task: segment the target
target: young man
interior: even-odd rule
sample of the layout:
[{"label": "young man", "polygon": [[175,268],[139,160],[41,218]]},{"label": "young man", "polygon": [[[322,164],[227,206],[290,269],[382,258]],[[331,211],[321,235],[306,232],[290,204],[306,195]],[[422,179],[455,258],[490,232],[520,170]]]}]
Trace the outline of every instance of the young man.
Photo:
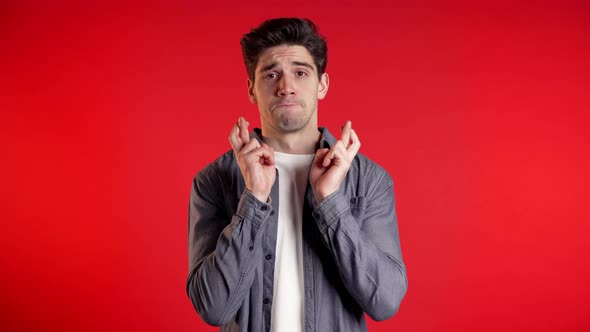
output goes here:
[{"label": "young man", "polygon": [[189,273],[186,291],[204,322],[222,327],[221,331],[366,331],[364,312],[376,320],[385,320],[395,314],[407,288],[406,273],[400,250],[392,180],[384,169],[358,153],[360,142],[349,120],[344,125],[340,139],[336,140],[328,130],[318,127],[318,101],[324,98],[328,90],[329,78],[325,70],[327,62],[327,46],[311,21],[303,19],[274,19],[266,22],[242,37],[241,44],[249,77],[248,90],[250,101],[258,106],[262,126],[249,133],[249,122],[240,117],[229,136],[232,149],[199,172],[194,179],[189,208]]}]

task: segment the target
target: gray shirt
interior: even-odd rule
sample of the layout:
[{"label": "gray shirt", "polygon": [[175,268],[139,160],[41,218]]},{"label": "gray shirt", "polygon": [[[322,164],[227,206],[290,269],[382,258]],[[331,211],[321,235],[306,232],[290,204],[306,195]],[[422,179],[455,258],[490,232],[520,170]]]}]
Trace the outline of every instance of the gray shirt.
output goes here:
[{"label": "gray shirt", "polygon": [[[406,272],[400,249],[392,178],[384,169],[361,154],[357,154],[340,188],[318,205],[308,182],[303,206],[303,256],[305,300],[305,331],[367,331],[364,313],[376,320],[384,320],[395,314],[407,289]],[[273,186],[269,202],[261,202],[247,190],[233,152],[229,151],[197,173],[194,179],[189,203],[188,238],[189,270],[186,287],[188,295],[204,322],[221,327],[221,331],[270,331],[272,306],[278,209],[278,177]],[[337,141],[327,129],[319,128],[322,135],[318,148],[329,148]],[[250,137],[260,140],[260,130],[255,128]]]}]

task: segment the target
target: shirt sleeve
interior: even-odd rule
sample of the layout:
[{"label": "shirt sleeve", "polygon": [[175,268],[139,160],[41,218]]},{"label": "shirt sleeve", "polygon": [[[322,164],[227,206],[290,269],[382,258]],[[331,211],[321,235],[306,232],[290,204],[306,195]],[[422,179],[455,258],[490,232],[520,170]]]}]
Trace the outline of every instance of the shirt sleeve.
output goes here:
[{"label": "shirt sleeve", "polygon": [[[314,208],[313,215],[321,234],[324,243],[331,253],[343,283],[350,294],[369,316],[375,320],[383,320],[395,315],[407,290],[406,270],[402,258],[399,240],[393,183],[388,173],[381,169],[380,175],[369,184],[365,196],[349,198],[340,190],[333,193]],[[351,206],[357,209],[354,216]]]},{"label": "shirt sleeve", "polygon": [[213,169],[207,168],[198,174],[194,179],[190,197],[188,216],[188,241],[189,273],[186,287],[187,293],[195,308],[203,320],[209,324],[219,326],[228,322],[236,313],[248,293],[254,277],[254,262],[261,261],[261,242],[266,226],[266,221],[272,209],[271,205],[260,201],[246,189],[241,196],[235,214],[229,215],[228,210],[224,203],[221,184]]}]

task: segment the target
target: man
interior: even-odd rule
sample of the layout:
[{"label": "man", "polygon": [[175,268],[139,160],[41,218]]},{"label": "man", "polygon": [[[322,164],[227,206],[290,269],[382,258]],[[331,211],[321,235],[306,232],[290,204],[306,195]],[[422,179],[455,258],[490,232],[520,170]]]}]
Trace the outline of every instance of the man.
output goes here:
[{"label": "man", "polygon": [[189,208],[189,273],[186,292],[205,323],[222,327],[221,331],[366,331],[364,312],[376,320],[385,320],[395,314],[407,288],[407,279],[399,244],[392,180],[384,169],[358,153],[360,142],[349,120],[344,125],[340,139],[336,140],[327,129],[318,128],[318,101],[326,96],[329,84],[326,44],[311,21],[303,19],[274,19],[266,22],[242,37],[241,43],[248,74],[249,99],[258,106],[262,128],[249,132],[249,122],[240,116],[229,137],[232,149],[199,172],[193,182]]}]

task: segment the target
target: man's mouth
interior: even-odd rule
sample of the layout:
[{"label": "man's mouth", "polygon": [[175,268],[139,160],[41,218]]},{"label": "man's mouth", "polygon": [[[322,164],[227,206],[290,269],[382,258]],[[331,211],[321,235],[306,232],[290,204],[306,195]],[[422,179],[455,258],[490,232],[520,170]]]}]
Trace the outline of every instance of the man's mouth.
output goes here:
[{"label": "man's mouth", "polygon": [[273,106],[272,110],[279,108],[286,108],[300,106],[300,104],[298,103],[281,103]]}]

